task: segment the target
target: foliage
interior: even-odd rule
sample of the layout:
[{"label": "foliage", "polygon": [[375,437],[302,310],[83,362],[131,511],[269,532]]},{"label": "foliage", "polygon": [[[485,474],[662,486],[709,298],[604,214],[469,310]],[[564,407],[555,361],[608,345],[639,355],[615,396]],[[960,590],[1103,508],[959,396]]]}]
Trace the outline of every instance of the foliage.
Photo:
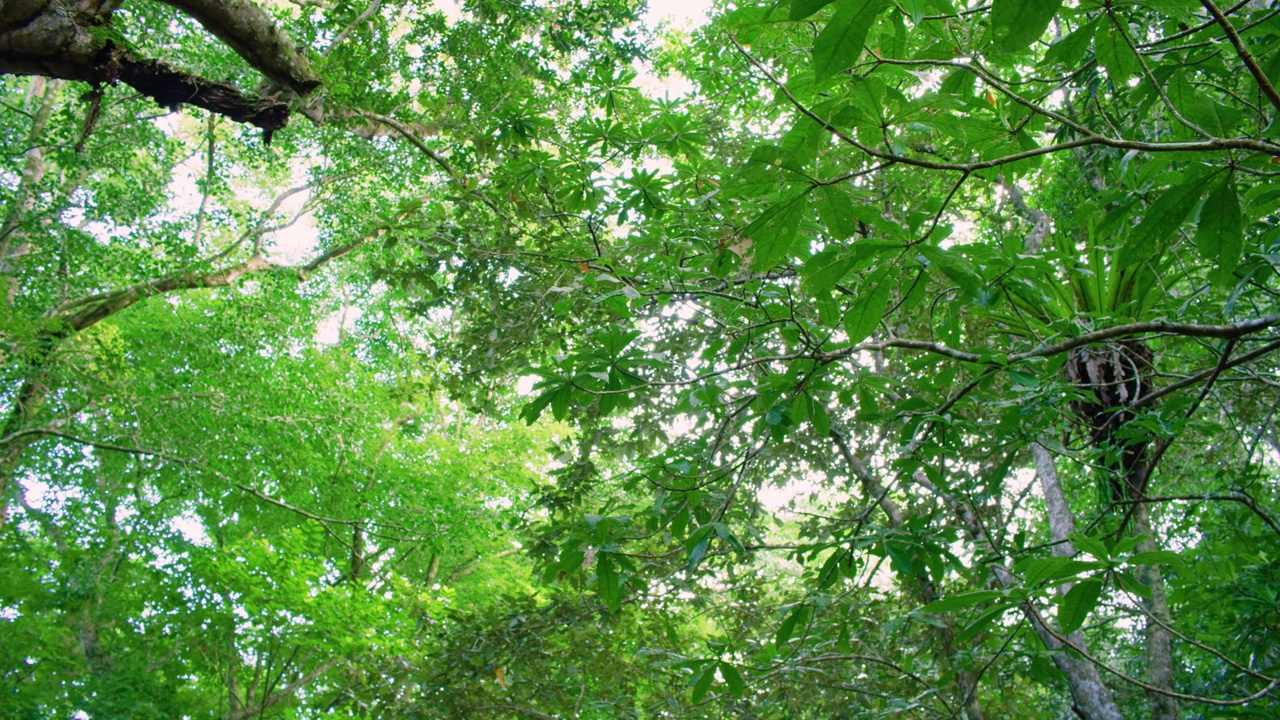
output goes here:
[{"label": "foliage", "polygon": [[[1277,712],[1277,580],[1276,289],[1280,12],[1265,3],[883,0],[727,3],[700,29],[652,34],[631,3],[466,3],[451,16],[416,3],[271,8],[323,82],[270,141],[205,110],[160,111],[122,88],[106,87],[91,122],[81,86],[50,79],[3,79],[4,274],[12,283],[4,351],[3,652],[4,716],[621,717],[1268,717]],[[247,89],[256,68],[172,6],[135,2],[111,19],[135,51]],[[645,77],[688,81],[677,99],[643,90]]]}]

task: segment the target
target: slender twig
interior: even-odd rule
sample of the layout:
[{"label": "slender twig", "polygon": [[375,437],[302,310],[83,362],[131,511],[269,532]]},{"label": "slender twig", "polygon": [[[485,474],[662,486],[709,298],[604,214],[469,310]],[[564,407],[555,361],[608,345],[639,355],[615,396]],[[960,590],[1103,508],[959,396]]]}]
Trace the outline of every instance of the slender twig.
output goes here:
[{"label": "slender twig", "polygon": [[186,459],[169,455],[161,451],[151,450],[145,448],[131,447],[102,442],[81,437],[71,434],[46,428],[30,428],[11,433],[0,439],[0,447],[4,447],[21,438],[32,436],[48,436],[61,438],[79,444],[102,450],[151,457],[185,464],[191,462]]},{"label": "slender twig", "polygon": [[1210,501],[1235,502],[1243,505],[1256,515],[1274,532],[1280,537],[1280,523],[1264,511],[1253,498],[1243,491],[1238,490],[1231,494],[1205,494],[1197,495],[1193,494],[1179,495],[1151,496],[1134,499],[1114,501],[1114,505],[1133,505],[1181,501],[1204,502]]},{"label": "slender twig", "polygon": [[1194,132],[1206,138],[1212,139],[1214,136],[1184,116],[1173,103],[1166,93],[1160,82],[1154,75],[1145,59],[1130,36],[1124,24],[1117,18],[1113,7],[1108,6],[1106,13],[1115,28],[1137,59],[1142,70],[1148,81],[1166,108],[1176,120]]},{"label": "slender twig", "polygon": [[[1135,401],[1132,407],[1137,408],[1144,407],[1169,394],[1198,383],[1216,373],[1220,372],[1216,363],[1215,366],[1203,370],[1144,396]],[[1280,339],[1246,354],[1238,356],[1225,365],[1222,369],[1228,369],[1245,364],[1280,349]]]},{"label": "slender twig", "polygon": [[[1215,24],[1216,20],[1213,17],[1197,25],[1186,28],[1186,29],[1150,42],[1139,44],[1138,47],[1144,49],[1148,49],[1192,35]],[[1223,12],[1229,15],[1248,5],[1251,0],[1241,0]]]},{"label": "slender twig", "polygon": [[321,56],[326,57],[335,49],[342,44],[353,31],[376,13],[384,0],[373,0],[365,11],[361,14],[341,31],[334,39],[332,43],[321,53]]},{"label": "slender twig", "polygon": [[1081,134],[1079,138],[986,160],[966,163],[933,161],[899,155],[867,146],[833,125],[798,100],[778,77],[745,49],[732,35],[728,37],[743,56],[768,79],[798,111],[817,123],[840,141],[870,156],[925,169],[974,172],[1072,149],[1096,145],[1120,149],[1150,152],[1218,152],[1236,149],[1253,151],[1280,157],[1280,146],[1247,138],[1214,138],[1202,141],[1180,142],[1156,142],[1136,141],[1102,135],[1061,114],[1034,103],[1013,92],[974,63],[953,61],[877,59],[880,63],[893,65],[961,68],[977,74],[993,88],[1036,113],[1057,121]]}]

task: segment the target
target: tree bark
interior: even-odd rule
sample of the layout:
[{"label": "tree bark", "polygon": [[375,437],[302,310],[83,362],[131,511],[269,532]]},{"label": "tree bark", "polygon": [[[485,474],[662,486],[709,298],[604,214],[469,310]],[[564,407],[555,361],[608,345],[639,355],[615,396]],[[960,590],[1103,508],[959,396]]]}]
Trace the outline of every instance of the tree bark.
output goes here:
[{"label": "tree bark", "polygon": [[[1061,650],[1061,643],[1033,620],[1033,625],[1047,646],[1056,650],[1053,657],[1055,664],[1067,677],[1073,700],[1073,710],[1084,720],[1124,720],[1109,689],[1102,680],[1099,669],[1087,660],[1071,656]],[[1051,549],[1053,556],[1070,557],[1077,553],[1067,537],[1075,531],[1074,518],[1066,501],[1053,457],[1039,442],[1031,444],[1031,451],[1035,463],[1037,478],[1045,501],[1051,540],[1054,544]],[[1066,637],[1075,646],[1088,649],[1082,630],[1077,630]],[[1065,594],[1071,588],[1069,584],[1057,587],[1058,594]]]},{"label": "tree bark", "polygon": [[[1145,628],[1146,648],[1146,679],[1148,683],[1163,690],[1174,691],[1175,668],[1172,651],[1172,636],[1167,628],[1171,622],[1171,616],[1160,568],[1155,565],[1142,566],[1138,574],[1139,580],[1149,588],[1152,597],[1140,599],[1149,615]],[[1154,537],[1148,503],[1138,503],[1133,514],[1134,532],[1144,538],[1136,549],[1141,552],[1153,552],[1159,549]],[[1180,708],[1176,699],[1163,694],[1147,691],[1147,697],[1153,720],[1180,720]]]},{"label": "tree bark", "polygon": [[266,13],[248,0],[167,0],[169,4],[190,15],[283,90],[288,97],[259,97],[231,85],[192,75],[159,60],[140,57],[110,36],[111,14],[118,3],[108,0],[8,0],[0,9],[0,73],[45,76],[102,85],[123,81],[167,108],[190,103],[234,120],[263,128],[265,139],[288,122],[291,97],[306,96],[321,84],[307,62]]},{"label": "tree bark", "polygon": [[247,62],[279,86],[291,90],[301,97],[309,94],[321,84],[319,79],[312,71],[306,59],[267,14],[251,0],[160,0],[190,16],[230,47]]},{"label": "tree bark", "polygon": [[[28,93],[28,108],[32,109],[32,121],[27,137],[23,171],[17,188],[7,205],[3,222],[0,226],[0,276],[10,275],[17,269],[11,261],[30,252],[30,242],[25,233],[20,231],[22,220],[34,206],[37,188],[46,174],[46,165],[44,159],[44,148],[38,142],[43,134],[60,90],[60,82],[56,80],[49,81],[39,78],[32,83]],[[15,276],[2,281],[9,287],[4,289],[5,303],[12,305],[21,286]]]}]

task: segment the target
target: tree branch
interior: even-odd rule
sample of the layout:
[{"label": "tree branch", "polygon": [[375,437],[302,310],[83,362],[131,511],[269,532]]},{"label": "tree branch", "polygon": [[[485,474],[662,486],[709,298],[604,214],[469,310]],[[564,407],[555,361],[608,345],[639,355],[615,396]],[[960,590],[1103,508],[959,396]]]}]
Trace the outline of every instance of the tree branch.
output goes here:
[{"label": "tree branch", "polygon": [[1212,0],[1201,0],[1201,4],[1206,8],[1221,27],[1242,61],[1253,76],[1262,92],[1276,109],[1280,111],[1280,94],[1258,64],[1256,60],[1248,50],[1234,27],[1223,13]]},{"label": "tree branch", "polygon": [[247,62],[281,87],[287,88],[301,96],[306,96],[322,83],[311,69],[306,59],[265,11],[249,0],[160,0],[189,15],[230,47]]},{"label": "tree branch", "polygon": [[332,658],[295,681],[263,699],[263,701],[251,708],[235,709],[223,716],[223,720],[244,720],[251,715],[259,713],[284,701],[292,699],[298,691],[341,662],[339,658]]},{"label": "tree branch", "polygon": [[880,160],[891,161],[930,170],[974,172],[1075,148],[1098,145],[1120,149],[1150,152],[1218,152],[1235,149],[1248,150],[1280,157],[1280,146],[1245,138],[1220,138],[1191,142],[1148,142],[1109,137],[1093,131],[1060,114],[1031,102],[1005,87],[973,63],[927,60],[914,61],[877,58],[878,62],[895,65],[961,68],[979,75],[994,88],[1021,104],[1080,133],[1080,138],[981,161],[962,163],[931,161],[899,155],[867,146],[828,122],[798,100],[785,85],[761,62],[748,53],[731,35],[730,40],[752,66],[758,69],[796,109],[842,142]]}]

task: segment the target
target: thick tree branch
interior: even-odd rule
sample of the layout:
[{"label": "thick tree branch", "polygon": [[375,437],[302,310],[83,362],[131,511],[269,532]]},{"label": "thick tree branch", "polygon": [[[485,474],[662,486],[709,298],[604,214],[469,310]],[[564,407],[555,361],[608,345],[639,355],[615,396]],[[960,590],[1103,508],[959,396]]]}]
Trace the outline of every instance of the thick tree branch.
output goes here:
[{"label": "thick tree branch", "polygon": [[48,364],[55,348],[62,339],[79,332],[149,297],[189,289],[225,287],[246,276],[270,269],[294,270],[302,280],[331,261],[350,253],[364,243],[363,239],[326,252],[302,267],[272,266],[262,255],[254,255],[243,263],[219,270],[203,273],[183,271],[107,293],[64,304],[50,311],[46,316],[61,321],[61,326],[38,335],[33,342],[34,360],[30,362],[31,367],[16,396],[0,431],[0,437],[5,438],[4,452],[0,454],[0,526],[4,522],[8,506],[8,483],[25,449],[38,436],[24,433],[25,426],[37,413],[47,392]]},{"label": "thick tree branch", "polygon": [[41,437],[58,437],[79,444],[101,450],[156,458],[186,464],[188,460],[172,456],[160,451],[124,446],[87,439],[71,434],[47,428],[30,428],[12,433],[0,438],[0,448],[4,448],[17,441],[21,440],[28,444]]},{"label": "thick tree branch", "polygon": [[[13,1],[0,8],[0,73],[48,76],[100,85],[123,81],[167,108],[189,103],[244,123],[262,128],[267,142],[273,132],[286,125],[290,109],[288,99],[253,96],[228,83],[217,82],[179,70],[163,61],[141,57],[109,36],[111,15],[117,3],[86,0]],[[321,84],[304,58],[263,10],[249,0],[164,0],[193,17],[275,83],[300,97],[308,94]]]},{"label": "thick tree branch", "polygon": [[262,8],[249,0],[160,0],[189,15],[229,46],[247,62],[281,87],[287,88],[301,96],[309,94],[321,84],[319,79],[312,71],[306,59]]}]

